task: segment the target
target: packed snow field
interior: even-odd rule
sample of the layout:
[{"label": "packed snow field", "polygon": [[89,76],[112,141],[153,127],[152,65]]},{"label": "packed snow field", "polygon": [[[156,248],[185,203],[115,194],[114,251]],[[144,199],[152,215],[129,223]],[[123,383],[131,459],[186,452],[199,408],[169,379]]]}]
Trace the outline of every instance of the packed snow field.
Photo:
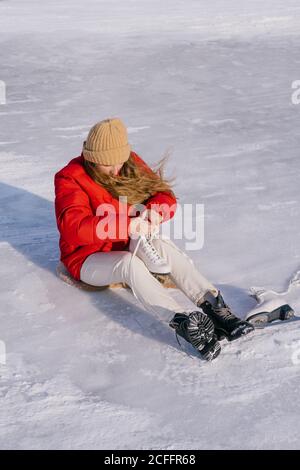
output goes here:
[{"label": "packed snow field", "polygon": [[[300,266],[299,127],[300,105],[292,104],[292,82],[300,78],[300,6],[298,0],[270,1],[215,0],[163,1],[144,0],[112,1],[81,0],[41,2],[37,0],[1,0],[0,5],[0,78],[6,85],[6,104],[0,104],[0,275],[0,448],[5,449],[84,449],[204,449],[260,449],[299,448],[299,420],[300,324],[297,320],[273,325],[232,343],[222,342],[222,353],[216,361],[206,364],[185,344],[181,350],[171,329],[157,317],[145,311],[127,289],[112,289],[101,292],[84,292],[62,282],[54,272],[59,259],[58,240],[53,207],[53,174],[81,151],[82,142],[92,124],[106,117],[119,116],[127,123],[131,145],[149,164],[157,162],[166,149],[172,148],[167,175],[177,175],[175,190],[180,203],[205,204],[205,242],[203,248],[188,252],[202,273],[221,289],[226,301],[243,317],[256,303],[247,293],[253,285],[277,292],[287,291],[286,300],[300,313]],[[169,293],[189,308],[191,304],[180,291],[173,289]],[[186,240],[177,240],[178,246],[184,249]]]}]

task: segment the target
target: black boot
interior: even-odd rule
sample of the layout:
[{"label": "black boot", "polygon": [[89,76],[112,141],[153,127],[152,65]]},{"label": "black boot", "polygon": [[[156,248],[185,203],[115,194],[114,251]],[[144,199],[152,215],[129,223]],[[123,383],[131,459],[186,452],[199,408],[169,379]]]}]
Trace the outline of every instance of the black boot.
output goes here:
[{"label": "black boot", "polygon": [[183,313],[176,313],[169,325],[175,329],[176,333],[192,345],[200,353],[203,358],[210,361],[216,358],[221,353],[221,348],[214,331],[214,327],[213,323],[206,314],[198,311],[194,311],[188,315]]},{"label": "black boot", "polygon": [[247,334],[254,330],[254,327],[248,322],[239,318],[232,312],[230,308],[225,302],[219,290],[217,297],[210,301],[206,300],[198,305],[209,317],[213,322],[218,340],[226,338],[229,342],[230,341],[237,339],[243,335]]}]

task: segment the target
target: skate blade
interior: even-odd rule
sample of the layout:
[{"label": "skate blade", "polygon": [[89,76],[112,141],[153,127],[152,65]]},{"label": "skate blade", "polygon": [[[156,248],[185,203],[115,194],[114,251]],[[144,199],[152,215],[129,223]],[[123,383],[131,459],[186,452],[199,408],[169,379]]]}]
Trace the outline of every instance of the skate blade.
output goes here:
[{"label": "skate blade", "polygon": [[170,270],[166,272],[164,271],[157,272],[149,271],[151,274],[159,276],[167,276],[171,274],[171,271]]},{"label": "skate blade", "polygon": [[255,328],[264,328],[269,322],[267,313],[259,313],[257,314],[256,314],[247,319],[248,322],[252,324]]},{"label": "skate blade", "polygon": [[279,307],[271,312],[263,312],[255,314],[247,319],[248,322],[252,324],[256,328],[264,328],[269,324],[273,322],[278,320],[285,321],[293,319],[295,315],[294,311],[289,305],[285,304],[285,305]]}]

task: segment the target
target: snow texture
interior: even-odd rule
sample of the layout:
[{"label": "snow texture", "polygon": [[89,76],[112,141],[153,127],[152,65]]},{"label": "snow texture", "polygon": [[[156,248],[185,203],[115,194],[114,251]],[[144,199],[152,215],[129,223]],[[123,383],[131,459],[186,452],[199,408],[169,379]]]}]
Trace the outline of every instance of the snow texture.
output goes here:
[{"label": "snow texture", "polygon": [[[300,262],[299,237],[299,121],[300,105],[292,104],[292,81],[299,79],[300,11],[299,0],[213,0],[126,0],[63,0],[1,0],[0,5],[0,78],[6,85],[6,104],[0,104],[0,273],[0,448],[5,449],[234,449],[299,449],[299,412],[300,333],[298,321],[276,324],[231,344],[222,342],[222,354],[212,364],[200,360],[186,344],[181,351],[171,330],[158,319],[145,311],[125,288],[88,293],[62,282],[55,274],[59,256],[53,205],[53,174],[81,152],[82,141],[93,123],[110,116],[120,116],[127,124],[132,147],[149,163],[156,163],[167,148],[173,148],[168,173],[178,175],[175,190],[182,203],[205,204],[205,241],[203,249],[189,252],[200,271],[221,289],[226,300],[242,317],[256,303],[248,294],[251,287],[285,293],[285,298],[298,313],[300,308],[299,268]],[[170,293],[189,307],[190,302],[174,288]],[[178,246],[184,247],[184,240],[177,240]]]}]

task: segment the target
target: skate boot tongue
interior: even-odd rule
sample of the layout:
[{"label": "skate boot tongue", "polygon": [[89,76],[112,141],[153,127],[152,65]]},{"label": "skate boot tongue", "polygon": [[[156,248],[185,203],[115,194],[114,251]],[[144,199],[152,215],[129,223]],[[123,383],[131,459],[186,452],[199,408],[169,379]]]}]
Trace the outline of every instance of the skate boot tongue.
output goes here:
[{"label": "skate boot tongue", "polygon": [[[163,259],[158,252],[152,242],[151,238],[144,238],[141,242],[141,249],[144,253],[143,259],[149,270],[154,273],[159,274],[169,274],[171,270],[169,265],[166,260]],[[145,259],[146,256],[146,261]]]},{"label": "skate boot tongue", "polygon": [[143,248],[144,250],[146,255],[154,262],[158,263],[162,263],[164,261],[163,260],[153,245],[150,238],[144,238],[143,240],[142,238],[141,244],[143,244]]}]

